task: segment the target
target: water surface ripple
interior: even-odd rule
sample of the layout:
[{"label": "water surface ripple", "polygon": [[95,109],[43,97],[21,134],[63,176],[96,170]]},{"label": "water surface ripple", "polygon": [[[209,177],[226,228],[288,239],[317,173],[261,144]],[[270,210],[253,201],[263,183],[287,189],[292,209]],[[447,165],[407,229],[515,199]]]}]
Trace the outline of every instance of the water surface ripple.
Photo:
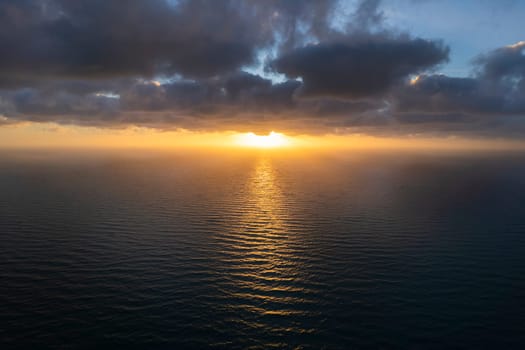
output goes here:
[{"label": "water surface ripple", "polygon": [[4,156],[0,162],[0,342],[7,347],[89,348],[98,345],[116,345],[154,348],[283,349],[436,349],[525,348],[525,158],[519,155],[467,156],[411,156],[375,155],[370,157],[322,156],[279,156],[264,152],[256,155],[116,157],[54,160]]}]

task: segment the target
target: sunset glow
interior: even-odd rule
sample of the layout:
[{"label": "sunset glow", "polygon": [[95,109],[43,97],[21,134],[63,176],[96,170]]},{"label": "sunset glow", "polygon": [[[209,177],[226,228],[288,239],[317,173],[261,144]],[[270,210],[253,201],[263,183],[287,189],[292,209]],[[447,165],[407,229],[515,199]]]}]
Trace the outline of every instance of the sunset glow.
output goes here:
[{"label": "sunset glow", "polygon": [[221,150],[232,152],[255,150],[290,151],[310,150],[314,149],[323,150],[334,149],[351,151],[378,149],[420,150],[429,149],[453,150],[470,149],[525,149],[525,144],[519,140],[495,139],[472,139],[457,137],[449,137],[445,139],[438,137],[422,137],[417,135],[401,137],[383,137],[358,134],[321,134],[317,135],[297,134],[289,134],[285,131],[259,135],[253,132],[241,133],[233,131],[200,132],[188,130],[160,131],[155,129],[134,127],[121,129],[107,129],[92,127],[83,127],[50,123],[24,123],[0,128],[0,148],[7,149],[93,149],[160,149],[169,150],[184,149]]},{"label": "sunset glow", "polygon": [[273,148],[289,146],[291,143],[289,139],[283,134],[272,131],[267,135],[258,135],[252,132],[244,134],[238,135],[237,138],[236,143],[241,146],[245,147],[262,148]]},{"label": "sunset glow", "polygon": [[0,289],[2,320],[0,343],[4,349],[59,348],[292,349],[525,348],[525,297],[525,224],[525,0],[482,1],[478,0],[273,0],[0,0],[0,217]]}]

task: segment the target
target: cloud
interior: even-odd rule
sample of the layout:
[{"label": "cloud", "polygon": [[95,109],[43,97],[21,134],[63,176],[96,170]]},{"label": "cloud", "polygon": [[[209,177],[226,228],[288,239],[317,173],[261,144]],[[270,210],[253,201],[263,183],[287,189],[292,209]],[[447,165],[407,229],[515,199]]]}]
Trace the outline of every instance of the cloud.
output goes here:
[{"label": "cloud", "polygon": [[522,136],[525,128],[520,118],[525,114],[525,43],[521,42],[478,55],[473,62],[473,74],[467,77],[455,77],[438,74],[438,69],[449,60],[449,48],[442,40],[421,38],[386,27],[383,20],[389,14],[383,11],[379,0],[361,0],[351,11],[340,17],[341,3],[335,0],[147,0],[129,0],[124,3],[114,0],[0,0],[0,125],[26,121],[47,122],[117,128],[135,125],[162,129],[235,130],[251,131],[281,129],[291,132],[360,132],[384,134],[403,133],[459,133],[515,135]]},{"label": "cloud", "polygon": [[479,75],[485,79],[494,82],[505,82],[505,80],[514,80],[518,85],[522,85],[525,78],[525,57],[524,53],[525,49],[525,41],[520,41],[520,42],[494,50],[485,55],[481,55],[474,61],[479,67]]},{"label": "cloud", "polygon": [[475,60],[476,68],[476,73],[473,77],[461,78],[450,77],[443,75],[422,75],[404,88],[397,91],[396,99],[400,110],[413,112],[444,113],[463,113],[484,116],[525,115],[525,54],[525,42],[520,43],[499,48],[480,56]]},{"label": "cloud", "polygon": [[310,97],[315,96],[327,96],[353,98],[358,98],[379,95],[384,93],[410,75],[432,67],[447,60],[448,50],[442,43],[420,39],[413,39],[406,37],[395,38],[370,36],[371,37],[350,37],[344,42],[311,45],[293,50],[274,61],[271,66],[278,72],[286,74],[289,78],[301,78],[303,82],[302,95]]},{"label": "cloud", "polygon": [[0,5],[0,37],[3,49],[0,59],[0,73],[3,81],[24,80],[32,78],[48,79],[57,77],[97,79],[120,76],[152,76],[156,74],[179,74],[190,77],[201,77],[215,75],[236,70],[239,66],[252,63],[257,49],[269,43],[274,38],[271,28],[263,29],[260,24],[258,11],[245,10],[236,1],[194,1],[184,0],[178,1],[176,6],[161,0],[129,0],[124,4],[119,1],[91,0],[69,1],[65,0],[21,1],[1,0]]},{"label": "cloud", "polygon": [[380,7],[381,0],[366,0],[359,3],[353,17],[353,21],[349,23],[354,31],[365,30],[374,26],[381,25],[384,19],[384,14],[381,12]]},{"label": "cloud", "polygon": [[[322,33],[328,26],[326,18],[335,2],[327,0],[311,1],[273,1],[269,2],[229,0],[181,0],[174,2],[166,0],[130,0],[125,3],[113,0],[20,0],[0,0],[0,39],[3,49],[0,59],[0,84],[12,84],[17,81],[23,84],[32,79],[71,78],[97,79],[134,76],[149,77],[160,74],[169,75],[176,74],[197,79],[237,71],[241,66],[255,63],[257,50],[274,45],[278,37],[285,42],[292,42],[303,33]],[[301,31],[297,29],[301,21]]]},{"label": "cloud", "polygon": [[455,112],[466,113],[487,114],[502,113],[505,108],[505,97],[498,93],[485,89],[484,82],[476,78],[456,78],[443,75],[421,75],[414,82],[395,92],[399,110],[414,112],[445,113]]}]

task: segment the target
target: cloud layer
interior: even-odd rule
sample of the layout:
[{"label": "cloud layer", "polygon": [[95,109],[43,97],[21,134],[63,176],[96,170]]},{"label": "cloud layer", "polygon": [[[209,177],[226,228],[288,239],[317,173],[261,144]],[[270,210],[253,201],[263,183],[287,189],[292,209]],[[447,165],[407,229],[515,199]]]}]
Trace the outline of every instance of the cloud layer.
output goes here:
[{"label": "cloud layer", "polygon": [[469,77],[452,77],[436,73],[448,60],[450,51],[444,41],[417,37],[389,28],[383,24],[384,15],[379,0],[362,0],[343,15],[338,15],[346,3],[324,0],[299,1],[293,0],[208,0],[132,0],[124,2],[113,0],[0,0],[0,125],[25,121],[61,123],[116,128],[134,125],[165,129],[264,131],[275,129],[308,133],[331,132],[361,132],[381,134],[421,133],[491,135],[525,137],[525,41],[478,54],[473,60],[472,73]]}]

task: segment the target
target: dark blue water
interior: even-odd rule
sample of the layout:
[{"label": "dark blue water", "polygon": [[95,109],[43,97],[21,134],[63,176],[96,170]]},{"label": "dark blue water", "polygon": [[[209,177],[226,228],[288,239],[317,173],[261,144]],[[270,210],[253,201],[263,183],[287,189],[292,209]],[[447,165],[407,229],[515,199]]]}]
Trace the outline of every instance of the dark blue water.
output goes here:
[{"label": "dark blue water", "polygon": [[88,348],[108,346],[151,348],[280,349],[440,349],[525,348],[525,156],[517,154],[357,154],[281,155],[273,153],[111,155],[10,153],[0,156],[0,338],[3,348]]}]

